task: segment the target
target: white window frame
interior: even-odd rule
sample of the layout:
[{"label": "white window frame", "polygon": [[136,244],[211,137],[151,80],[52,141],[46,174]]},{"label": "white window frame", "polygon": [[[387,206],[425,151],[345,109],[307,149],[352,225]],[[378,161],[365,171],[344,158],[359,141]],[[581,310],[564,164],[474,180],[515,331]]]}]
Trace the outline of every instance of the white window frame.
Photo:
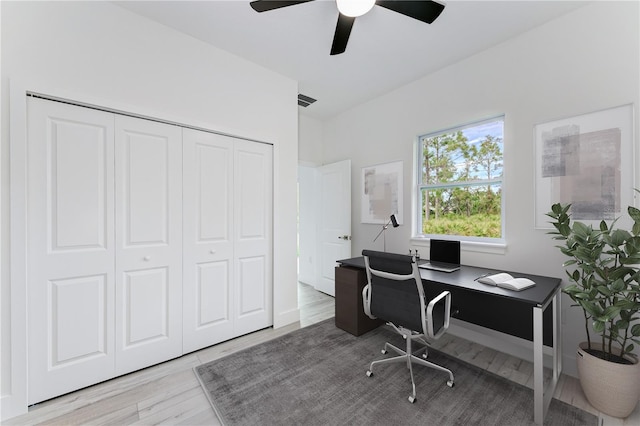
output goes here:
[{"label": "white window frame", "polygon": [[[412,214],[413,220],[412,242],[417,245],[421,245],[433,238],[460,240],[463,244],[463,249],[474,251],[503,253],[506,248],[505,224],[506,220],[505,213],[505,168],[504,164],[505,154],[505,142],[504,137],[505,115],[501,114],[492,117],[436,131],[423,134],[416,137],[414,153],[414,189]],[[432,137],[455,132],[502,119],[503,125],[502,176],[496,179],[468,181],[461,183],[422,184],[422,161],[423,157],[422,140]],[[484,185],[489,184],[500,184],[502,189],[501,198],[501,238],[472,236],[437,234],[423,234],[421,210],[422,202],[422,190],[427,189]]]}]

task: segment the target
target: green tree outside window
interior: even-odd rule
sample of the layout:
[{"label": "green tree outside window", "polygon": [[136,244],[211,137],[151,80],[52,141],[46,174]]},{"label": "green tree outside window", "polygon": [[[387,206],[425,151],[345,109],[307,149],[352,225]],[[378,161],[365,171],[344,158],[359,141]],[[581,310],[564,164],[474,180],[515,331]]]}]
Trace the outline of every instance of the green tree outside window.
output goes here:
[{"label": "green tree outside window", "polygon": [[420,181],[418,188],[418,197],[420,201],[420,229],[422,235],[450,235],[489,238],[502,238],[502,188],[503,166],[503,117],[419,137]]}]

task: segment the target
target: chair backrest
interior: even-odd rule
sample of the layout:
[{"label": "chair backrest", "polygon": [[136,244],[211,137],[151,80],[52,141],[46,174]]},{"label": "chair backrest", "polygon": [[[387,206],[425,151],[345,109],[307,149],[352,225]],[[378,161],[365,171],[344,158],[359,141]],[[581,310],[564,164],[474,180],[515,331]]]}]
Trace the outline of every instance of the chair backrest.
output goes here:
[{"label": "chair backrest", "polygon": [[363,250],[363,254],[367,271],[369,306],[370,313],[375,317],[412,330],[426,333],[425,328],[425,316],[426,312],[425,296],[415,257],[391,253]]},{"label": "chair backrest", "polygon": [[423,334],[431,338],[438,338],[445,333],[449,326],[451,303],[451,295],[449,291],[444,291],[427,303],[419,270],[415,257],[397,254],[367,250],[363,250],[368,282],[363,291],[363,299],[365,312],[371,317],[380,319]]}]

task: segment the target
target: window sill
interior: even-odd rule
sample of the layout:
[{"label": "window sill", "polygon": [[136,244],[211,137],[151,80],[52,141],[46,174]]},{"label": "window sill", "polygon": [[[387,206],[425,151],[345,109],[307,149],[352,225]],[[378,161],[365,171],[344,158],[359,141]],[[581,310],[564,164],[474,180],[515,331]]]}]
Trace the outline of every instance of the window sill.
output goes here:
[{"label": "window sill", "polygon": [[[461,239],[461,251],[494,254],[498,254],[502,255],[506,253],[507,245],[504,240],[498,240],[497,242],[475,241],[465,240]],[[424,237],[412,237],[410,241],[413,246],[422,247],[430,247],[430,238]]]}]

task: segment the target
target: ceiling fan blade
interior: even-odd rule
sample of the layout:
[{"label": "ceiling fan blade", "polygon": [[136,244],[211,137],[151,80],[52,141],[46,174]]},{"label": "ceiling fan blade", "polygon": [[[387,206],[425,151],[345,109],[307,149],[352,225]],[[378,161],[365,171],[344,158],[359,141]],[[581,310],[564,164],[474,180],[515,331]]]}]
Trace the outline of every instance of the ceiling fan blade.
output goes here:
[{"label": "ceiling fan blade", "polygon": [[343,15],[340,12],[338,19],[335,31],[332,45],[330,55],[335,55],[343,53],[346,49],[349,38],[355,19],[354,17],[350,17]]},{"label": "ceiling fan blade", "polygon": [[379,0],[375,3],[380,6],[404,15],[421,21],[430,24],[441,14],[445,6],[435,1],[427,0]]},{"label": "ceiling fan blade", "polygon": [[250,1],[250,5],[256,12],[263,12],[294,5],[311,1],[313,0],[261,0],[256,0],[251,2]]}]

